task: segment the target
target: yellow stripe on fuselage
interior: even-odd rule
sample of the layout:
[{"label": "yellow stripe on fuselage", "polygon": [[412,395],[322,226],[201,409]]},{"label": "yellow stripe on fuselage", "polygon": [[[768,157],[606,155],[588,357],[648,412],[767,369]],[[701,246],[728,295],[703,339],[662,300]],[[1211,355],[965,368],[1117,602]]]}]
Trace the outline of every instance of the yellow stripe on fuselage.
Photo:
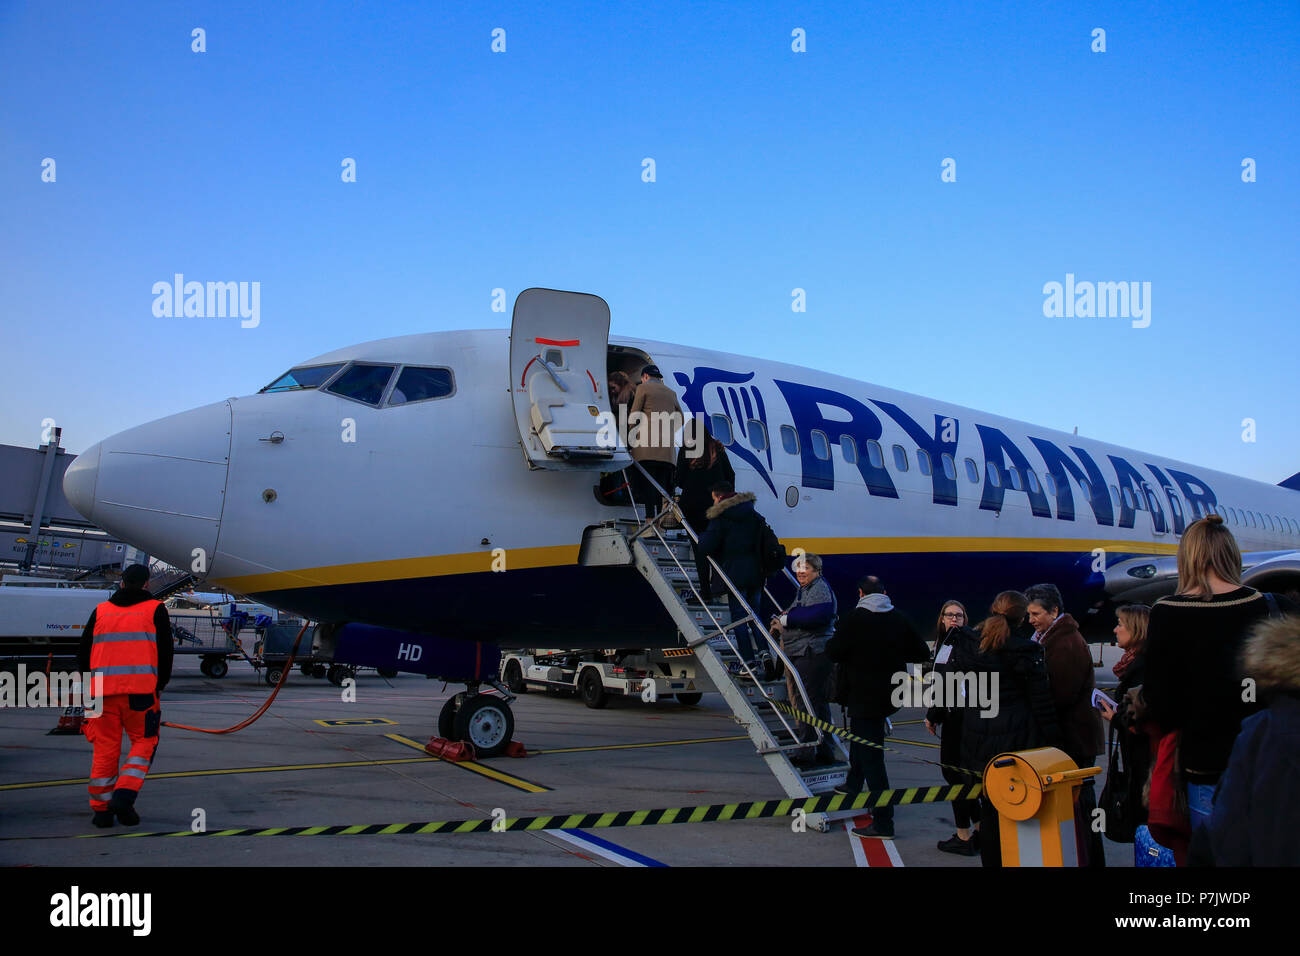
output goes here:
[{"label": "yellow stripe on fuselage", "polygon": [[[980,537],[884,537],[866,538],[825,538],[781,539],[790,553],[797,547],[819,555],[871,554],[1028,552],[1085,553],[1100,549],[1121,553],[1148,554],[1177,554],[1177,543],[1110,540]],[[493,553],[489,551],[354,563],[215,579],[215,583],[240,594],[317,587],[492,572]],[[510,570],[571,566],[577,564],[579,544],[507,549],[505,559]]]}]

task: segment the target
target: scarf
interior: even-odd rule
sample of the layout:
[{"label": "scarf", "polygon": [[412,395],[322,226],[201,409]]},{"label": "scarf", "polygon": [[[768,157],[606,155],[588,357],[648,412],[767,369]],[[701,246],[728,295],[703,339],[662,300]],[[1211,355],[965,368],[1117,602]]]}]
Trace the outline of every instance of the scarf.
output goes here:
[{"label": "scarf", "polygon": [[1121,678],[1137,656],[1138,651],[1135,649],[1126,649],[1121,658],[1112,669],[1117,678]]}]

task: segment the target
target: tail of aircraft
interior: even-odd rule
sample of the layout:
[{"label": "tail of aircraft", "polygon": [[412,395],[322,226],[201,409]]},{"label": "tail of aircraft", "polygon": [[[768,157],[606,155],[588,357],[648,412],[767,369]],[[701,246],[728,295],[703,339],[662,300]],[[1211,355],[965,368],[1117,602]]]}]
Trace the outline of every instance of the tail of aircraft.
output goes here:
[{"label": "tail of aircraft", "polygon": [[1300,472],[1297,473],[1279,483],[1279,486],[1294,490],[1300,491]]}]

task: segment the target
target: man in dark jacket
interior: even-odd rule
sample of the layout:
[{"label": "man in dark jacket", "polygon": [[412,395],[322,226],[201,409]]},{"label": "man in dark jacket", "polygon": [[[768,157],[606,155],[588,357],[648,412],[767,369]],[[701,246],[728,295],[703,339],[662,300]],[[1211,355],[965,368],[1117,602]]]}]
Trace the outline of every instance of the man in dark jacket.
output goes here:
[{"label": "man in dark jacket", "polygon": [[[850,768],[845,784],[837,792],[857,794],[865,784],[873,792],[890,788],[883,749],[887,718],[898,710],[891,699],[900,681],[907,681],[906,663],[928,661],[929,650],[906,617],[894,608],[878,578],[867,575],[858,584],[859,601],[851,613],[840,620],[833,637],[826,643],[825,652],[830,661],[840,664],[844,677],[842,703],[848,712],[850,733],[874,743],[876,747],[850,743]],[[851,831],[859,837],[890,838],[894,836],[893,807],[882,807],[872,810],[873,822],[866,827]]]},{"label": "man in dark jacket", "polygon": [[[737,494],[731,481],[720,481],[714,485],[711,492],[714,503],[707,511],[708,527],[700,538],[699,551],[714,559],[757,616],[762,595],[763,579],[759,558],[761,527],[759,516],[754,507],[755,495],[749,492]],[[758,654],[762,651],[761,638],[748,622],[735,627],[733,632],[740,659],[733,669],[738,672],[748,667],[751,674],[758,674]],[[734,594],[728,592],[732,623],[748,615]]]},{"label": "man in dark jacket", "polygon": [[1267,709],[1245,719],[1231,751],[1228,765],[1220,777],[1209,822],[1193,831],[1190,853],[1192,863],[1222,866],[1300,866],[1300,805],[1294,796],[1300,787],[1300,616],[1291,614],[1267,619],[1257,625],[1242,647],[1242,674],[1253,679]]}]

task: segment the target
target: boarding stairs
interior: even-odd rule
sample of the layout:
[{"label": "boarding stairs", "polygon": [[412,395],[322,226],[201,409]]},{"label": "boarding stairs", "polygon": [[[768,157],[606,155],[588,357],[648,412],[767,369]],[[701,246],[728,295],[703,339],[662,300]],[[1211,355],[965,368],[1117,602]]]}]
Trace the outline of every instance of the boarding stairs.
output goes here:
[{"label": "boarding stairs", "polygon": [[[632,565],[646,578],[698,661],[789,798],[803,798],[826,792],[845,781],[848,769],[846,755],[838,738],[831,745],[840,762],[802,769],[793,758],[812,755],[823,738],[823,731],[812,727],[809,741],[800,742],[798,722],[774,706],[781,702],[807,713],[812,711],[805,688],[779,643],[767,629],[761,608],[749,608],[737,589],[711,557],[715,584],[720,583],[721,599],[705,605],[701,597],[693,547],[698,538],[675,503],[665,494],[665,510],[656,521],[613,520],[587,530],[580,552],[580,563],[588,565]],[[759,637],[760,653],[766,651],[773,670],[784,672],[774,680],[765,666],[750,671],[737,651],[735,628],[746,622]],[[731,623],[727,593],[736,595],[746,613]],[[808,814],[807,826],[824,831],[830,826],[826,813]],[[680,528],[663,528],[662,515],[673,514]],[[765,588],[764,593],[775,608],[781,606]],[[646,478],[662,493],[662,489],[643,471]]]}]

